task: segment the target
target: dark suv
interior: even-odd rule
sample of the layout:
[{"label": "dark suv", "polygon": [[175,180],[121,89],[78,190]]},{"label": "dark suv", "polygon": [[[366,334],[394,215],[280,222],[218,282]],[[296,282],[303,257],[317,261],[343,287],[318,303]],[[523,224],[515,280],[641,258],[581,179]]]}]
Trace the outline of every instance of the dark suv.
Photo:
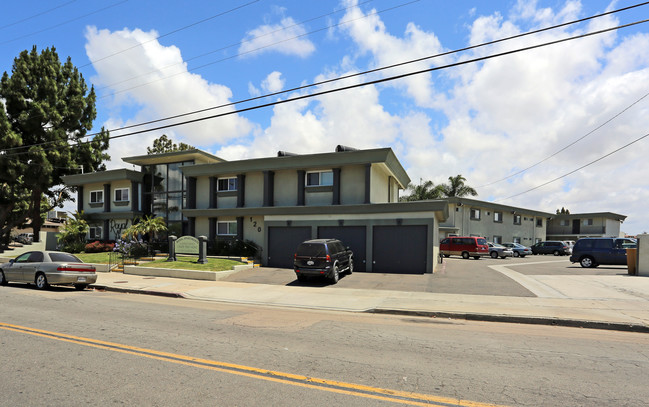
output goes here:
[{"label": "dark suv", "polygon": [[574,246],[570,260],[573,263],[579,262],[581,266],[585,268],[596,267],[599,265],[627,265],[627,257],[626,248],[637,248],[637,243],[634,239],[626,238],[583,238],[578,240]]},{"label": "dark suv", "polygon": [[540,254],[552,254],[556,256],[563,255],[567,255],[571,253],[570,248],[565,242],[561,241],[542,241],[544,242],[539,242],[531,246],[532,253],[535,255]]},{"label": "dark suv", "polygon": [[294,256],[294,270],[299,281],[304,281],[307,277],[314,276],[321,276],[327,278],[333,283],[337,283],[341,272],[346,272],[350,274],[353,272],[353,252],[340,241],[335,239],[315,239],[303,242],[298,247]]}]

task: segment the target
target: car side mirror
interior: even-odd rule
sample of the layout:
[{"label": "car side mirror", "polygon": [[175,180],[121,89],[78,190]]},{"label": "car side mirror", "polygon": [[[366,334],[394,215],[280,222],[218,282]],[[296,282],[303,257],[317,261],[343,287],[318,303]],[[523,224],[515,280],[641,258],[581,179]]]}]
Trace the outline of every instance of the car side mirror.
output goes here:
[{"label": "car side mirror", "polygon": [[14,264],[15,260],[16,259],[10,259],[9,262],[10,264]]}]

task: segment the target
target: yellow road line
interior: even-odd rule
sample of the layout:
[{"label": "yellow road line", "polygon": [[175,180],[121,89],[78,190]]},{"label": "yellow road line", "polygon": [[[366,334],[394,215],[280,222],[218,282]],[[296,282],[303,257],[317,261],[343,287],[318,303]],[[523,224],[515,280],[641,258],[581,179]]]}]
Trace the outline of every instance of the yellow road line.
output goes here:
[{"label": "yellow road line", "polygon": [[228,363],[198,358],[99,340],[15,325],[0,322],[0,329],[78,344],[91,347],[144,357],[189,366],[258,379],[301,387],[314,389],[355,396],[417,406],[426,406],[435,405],[457,407],[502,407],[498,405],[476,402],[380,388],[356,384],[316,378]]}]

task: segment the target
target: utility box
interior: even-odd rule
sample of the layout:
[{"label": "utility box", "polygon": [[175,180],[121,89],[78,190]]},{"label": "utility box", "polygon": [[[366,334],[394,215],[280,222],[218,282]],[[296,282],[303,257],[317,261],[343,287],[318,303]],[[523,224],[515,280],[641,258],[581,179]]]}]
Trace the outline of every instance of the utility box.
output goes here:
[{"label": "utility box", "polygon": [[642,276],[649,276],[649,234],[642,234],[638,236],[638,242],[637,265],[637,275]]}]

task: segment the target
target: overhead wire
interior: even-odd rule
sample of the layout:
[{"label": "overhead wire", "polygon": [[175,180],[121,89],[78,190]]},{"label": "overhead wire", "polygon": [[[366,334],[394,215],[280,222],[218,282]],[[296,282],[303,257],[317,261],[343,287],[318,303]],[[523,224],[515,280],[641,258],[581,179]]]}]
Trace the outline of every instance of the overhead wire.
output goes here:
[{"label": "overhead wire", "polygon": [[14,23],[10,23],[0,26],[0,30],[2,30],[22,23],[51,12],[64,7],[70,4],[75,2],[77,0],[72,0],[67,2],[43,11],[21,19],[13,22]]},{"label": "overhead wire", "polygon": [[[361,83],[317,92],[276,101],[256,106],[249,107],[204,117],[197,118],[180,122],[132,132],[123,134],[108,136],[111,140],[164,129],[184,125],[231,115],[296,101],[311,98],[370,85],[373,85],[421,74],[483,61],[562,43],[605,33],[649,22],[649,18],[630,23],[552,41],[475,58],[457,62],[437,67],[428,68]],[[4,156],[12,156],[25,154],[27,152],[8,153],[6,149]],[[77,145],[89,143],[90,141],[77,143]],[[96,133],[84,137],[90,137],[101,133]],[[39,145],[32,145],[26,147],[33,147]],[[60,148],[55,146],[53,149]]]}]

